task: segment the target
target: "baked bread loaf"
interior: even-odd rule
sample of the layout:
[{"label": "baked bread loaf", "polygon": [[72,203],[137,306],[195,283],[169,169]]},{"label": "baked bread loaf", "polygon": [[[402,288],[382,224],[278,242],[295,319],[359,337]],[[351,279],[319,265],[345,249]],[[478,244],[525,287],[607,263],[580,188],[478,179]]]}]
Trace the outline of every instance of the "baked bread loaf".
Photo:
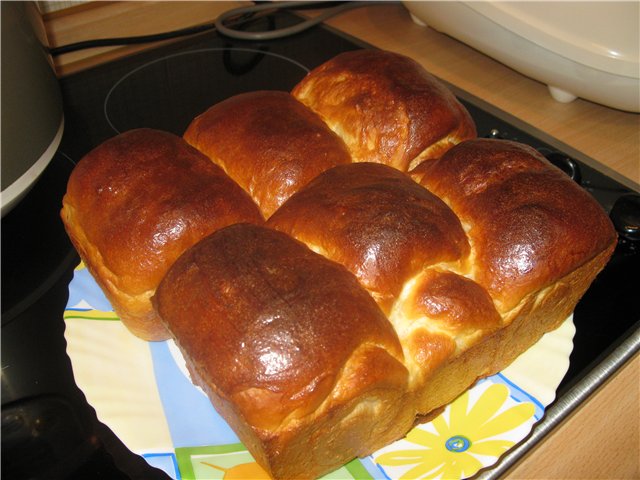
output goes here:
[{"label": "baked bread loaf", "polygon": [[154,302],[184,355],[192,378],[200,385],[258,462],[275,478],[309,478],[342,465],[349,457],[367,454],[381,442],[387,443],[399,436],[398,423],[407,430],[414,416],[404,408],[407,389],[407,373],[399,340],[390,323],[370,296],[344,267],[323,257],[289,236],[262,226],[239,224],[225,228],[206,238],[179,258],[158,288]]},{"label": "baked bread loaf", "polygon": [[340,54],[316,68],[293,89],[292,95],[314,111],[346,142],[354,161],[384,163],[402,171],[410,170],[423,160],[437,158],[454,145],[465,139],[470,139],[476,136],[475,124],[467,111],[444,85],[412,59],[395,53],[376,50],[357,50]]},{"label": "baked bread loaf", "polygon": [[480,378],[502,370],[543,335],[563,322],[613,252],[617,236],[606,214],[593,198],[533,149],[510,141],[477,139],[469,114],[441,84],[409,59],[392,53],[367,50],[340,55],[310,73],[293,91],[244,93],[213,106],[190,125],[184,136],[200,153],[175,137],[151,131],[130,132],[107,142],[82,160],[70,181],[62,215],[75,245],[117,310],[124,312],[134,300],[146,314],[151,303],[158,315],[144,324],[161,325],[181,349],[194,382],[201,387],[263,468],[274,478],[315,478],[405,435],[418,416],[429,414],[449,403]]},{"label": "baked bread loaf", "polygon": [[133,334],[145,340],[164,340],[171,337],[160,321],[149,300],[163,276],[179,255],[203,237],[224,226],[239,222],[264,222],[260,212],[248,195],[219,168],[181,138],[166,132],[149,129],[139,129],[124,133],[105,142],[90,152],[77,164],[69,179],[61,213],[66,230],[79,255],[102,289],[120,318]]}]

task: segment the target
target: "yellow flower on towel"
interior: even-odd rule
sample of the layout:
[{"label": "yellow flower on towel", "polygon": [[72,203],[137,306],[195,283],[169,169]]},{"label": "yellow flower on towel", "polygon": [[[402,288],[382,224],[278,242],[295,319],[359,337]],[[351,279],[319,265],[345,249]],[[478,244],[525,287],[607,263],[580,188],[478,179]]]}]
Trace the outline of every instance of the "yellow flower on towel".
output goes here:
[{"label": "yellow flower on towel", "polygon": [[412,479],[440,477],[446,479],[458,479],[470,477],[483,467],[481,457],[499,457],[516,443],[505,434],[531,421],[536,409],[532,403],[519,403],[508,407],[509,389],[503,384],[491,384],[470,407],[469,391],[464,394],[451,404],[448,410],[448,424],[446,411],[431,422],[432,429],[421,426],[414,428],[401,443],[403,448],[415,443],[420,448],[398,449],[385,450],[374,460],[382,466],[408,468],[399,475],[399,479]]}]

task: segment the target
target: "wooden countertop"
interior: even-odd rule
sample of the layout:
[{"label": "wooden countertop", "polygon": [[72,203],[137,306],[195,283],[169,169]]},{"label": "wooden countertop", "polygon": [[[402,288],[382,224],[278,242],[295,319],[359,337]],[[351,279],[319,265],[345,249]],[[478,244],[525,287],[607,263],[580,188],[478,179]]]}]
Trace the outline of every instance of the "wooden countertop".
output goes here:
[{"label": "wooden countertop", "polygon": [[[414,23],[401,4],[384,4],[355,10],[329,20],[328,24],[377,47],[407,55],[417,60],[429,71],[451,85],[457,93],[464,91],[494,106],[544,140],[583,161],[593,165],[634,189],[640,190],[640,115],[616,110],[579,99],[569,104],[559,103],[552,99],[544,85],[525,77],[454,39]],[[547,479],[572,478],[640,478],[640,356],[636,355],[570,416],[509,471],[508,478]],[[44,16],[45,24],[52,45],[61,45],[82,39],[152,33],[212,21],[222,12],[245,3],[241,2],[100,2]],[[131,52],[143,47],[97,49],[58,57],[56,63],[59,74],[64,75]]]},{"label": "wooden countertop", "polygon": [[587,402],[578,408],[506,473],[508,478],[533,480],[548,479],[640,479],[640,354],[636,354],[634,358],[629,361],[600,388],[588,398]]}]

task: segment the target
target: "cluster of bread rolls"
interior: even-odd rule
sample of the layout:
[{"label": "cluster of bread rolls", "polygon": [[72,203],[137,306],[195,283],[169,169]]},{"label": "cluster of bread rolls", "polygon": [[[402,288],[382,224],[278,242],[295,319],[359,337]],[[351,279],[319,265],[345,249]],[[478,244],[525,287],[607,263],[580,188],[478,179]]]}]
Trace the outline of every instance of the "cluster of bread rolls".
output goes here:
[{"label": "cluster of bread rolls", "polygon": [[314,478],[405,435],[417,418],[447,404],[480,378],[501,370],[545,333],[561,325],[612,253],[617,238],[606,214],[593,198],[532,148],[509,141],[478,139],[471,116],[450,92],[413,60],[390,52],[363,49],[339,55],[308,74],[291,92],[262,91],[240,94],[212,106],[192,122],[182,138],[152,129],[133,130],[112,138],[89,153],[72,172],[61,215],[78,252],[126,326],[145,341],[173,338],[185,357],[190,372],[262,467],[274,478]]}]

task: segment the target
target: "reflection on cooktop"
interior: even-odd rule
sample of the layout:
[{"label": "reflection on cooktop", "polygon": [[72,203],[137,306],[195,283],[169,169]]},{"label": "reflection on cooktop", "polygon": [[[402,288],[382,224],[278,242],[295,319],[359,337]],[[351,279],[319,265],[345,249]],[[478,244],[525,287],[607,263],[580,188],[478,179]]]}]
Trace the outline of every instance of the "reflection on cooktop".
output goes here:
[{"label": "reflection on cooktop", "polygon": [[151,61],[131,70],[116,82],[107,94],[104,104],[104,113],[107,121],[116,134],[133,128],[149,127],[182,134],[192,119],[209,106],[237,94],[255,90],[255,76],[262,79],[261,90],[290,90],[309,71],[307,67],[285,56],[265,50],[246,48],[208,48],[177,53]]}]

